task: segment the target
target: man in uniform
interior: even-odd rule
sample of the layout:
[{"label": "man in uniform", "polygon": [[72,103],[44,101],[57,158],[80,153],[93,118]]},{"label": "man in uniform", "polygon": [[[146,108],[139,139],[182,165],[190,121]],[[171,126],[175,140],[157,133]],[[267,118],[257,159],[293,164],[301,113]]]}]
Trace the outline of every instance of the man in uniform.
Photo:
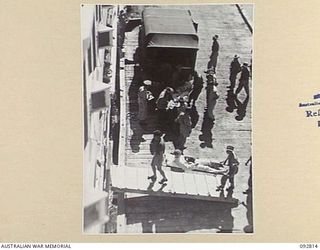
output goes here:
[{"label": "man in uniform", "polygon": [[189,95],[188,100],[188,105],[191,106],[189,105],[195,106],[195,102],[196,102],[200,94],[203,87],[203,80],[202,76],[198,76],[200,75],[196,72],[198,71],[194,71],[193,76],[194,74],[193,86],[192,90]]},{"label": "man in uniform", "polygon": [[188,113],[186,113],[186,108],[183,106],[181,106],[179,112],[178,116],[175,121],[179,126],[179,133],[175,147],[176,149],[180,149],[183,152],[184,149],[186,148],[185,145],[187,137],[190,135],[192,128],[192,124],[191,119]]},{"label": "man in uniform", "polygon": [[237,95],[242,89],[243,87],[245,90],[248,97],[249,95],[249,81],[250,73],[248,68],[248,64],[244,62],[241,71],[241,76],[239,80],[239,84],[236,90],[235,94]]},{"label": "man in uniform", "polygon": [[241,72],[241,66],[238,60],[239,58],[239,56],[235,55],[232,62],[231,61],[230,68],[230,78],[229,76],[230,83],[230,87],[232,90],[235,86],[236,81],[238,73]]},{"label": "man in uniform", "polygon": [[211,51],[210,59],[207,66],[208,71],[209,69],[213,69],[214,73],[216,73],[216,68],[218,55],[219,49],[219,44],[217,40],[218,40],[218,35],[214,35],[216,36],[213,36],[212,53]]},{"label": "man in uniform", "polygon": [[163,170],[162,171],[162,166],[164,159],[165,148],[165,144],[163,139],[162,136],[162,132],[159,130],[157,130],[153,132],[154,136],[150,144],[150,151],[153,156],[153,158],[151,164],[152,169],[153,173],[153,176],[149,176],[148,179],[151,179],[154,183],[157,178],[156,171],[157,169],[163,178],[162,179],[159,183],[161,184],[166,183],[167,179]]},{"label": "man in uniform", "polygon": [[218,98],[219,98],[217,86],[218,85],[217,80],[215,74],[211,75],[212,74],[208,74],[207,77],[206,97],[207,99],[207,112],[208,118],[213,121],[215,120],[213,112]]},{"label": "man in uniform", "polygon": [[217,189],[217,191],[223,191],[223,190],[228,179],[229,179],[230,185],[228,189],[226,190],[233,190],[234,186],[234,177],[237,173],[238,172],[238,168],[239,162],[234,152],[234,147],[232,146],[227,146],[226,152],[228,155],[225,161],[221,162],[223,165],[227,165],[229,169],[228,168],[228,173],[221,178],[221,184]]}]

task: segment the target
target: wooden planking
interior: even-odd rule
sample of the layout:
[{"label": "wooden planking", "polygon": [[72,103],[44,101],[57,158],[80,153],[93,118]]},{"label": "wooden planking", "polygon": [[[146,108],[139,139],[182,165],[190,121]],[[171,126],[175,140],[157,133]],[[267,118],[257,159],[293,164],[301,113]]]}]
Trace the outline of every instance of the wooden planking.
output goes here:
[{"label": "wooden planking", "polygon": [[113,166],[115,165],[111,166],[110,170],[111,176],[111,180],[112,186],[121,186],[119,182],[119,180],[122,178],[119,178],[119,168],[121,167],[117,166]]},{"label": "wooden planking", "polygon": [[125,170],[126,168],[122,166],[119,166],[118,176],[119,178],[119,182],[118,182],[120,186],[124,187],[125,185],[126,179],[124,178],[126,178],[125,174]]},{"label": "wooden planking", "polygon": [[219,184],[215,175],[205,175],[206,181],[208,187],[209,195],[212,196],[219,196],[219,194],[216,190],[217,188],[220,184],[220,182]]},{"label": "wooden planking", "polygon": [[151,182],[147,179],[149,175],[148,170],[149,169],[143,168],[137,168],[137,172],[138,178],[137,176],[138,182],[138,189],[142,190],[146,190],[149,185],[149,182]]},{"label": "wooden planking", "polygon": [[219,197],[219,193],[215,192],[217,181],[213,175],[208,175],[182,172],[184,173],[181,173],[165,170],[165,173],[169,181],[164,185],[159,184],[161,177],[157,172],[158,178],[154,183],[147,179],[148,176],[152,175],[151,167],[147,169],[145,168],[123,167],[111,166],[112,189],[122,192],[129,192],[162,196],[170,196],[193,199],[216,200],[225,201]]},{"label": "wooden planking", "polygon": [[111,170],[112,186],[113,190],[117,190],[123,192],[129,192],[153,195],[166,196],[173,196],[193,199],[214,200],[224,201],[219,197],[219,193],[215,191],[219,183],[217,178],[213,175],[209,175],[192,173],[181,173],[165,170],[165,173],[169,181],[164,185],[158,184],[162,177],[159,173],[157,173],[158,179],[153,183],[146,178],[152,174],[151,166],[149,169],[143,168],[125,167],[115,166],[111,166]]},{"label": "wooden planking", "polygon": [[184,176],[184,180],[185,184],[186,192],[193,195],[196,195],[197,193],[196,185],[193,175],[189,174],[185,174],[187,175],[182,175]]},{"label": "wooden planking", "polygon": [[198,195],[206,196],[209,195],[208,186],[207,187],[205,176],[201,174],[194,174],[194,177],[197,188],[197,191]]},{"label": "wooden planking", "polygon": [[115,167],[113,164],[110,168],[110,172],[111,184],[113,186],[118,186],[117,183],[118,178],[117,177],[117,173],[115,169]]},{"label": "wooden planking", "polygon": [[123,169],[125,169],[124,174],[126,175],[123,177],[125,181],[123,186],[127,187],[128,188],[137,188],[139,184],[138,185],[137,174],[137,170],[136,168],[132,168],[128,167]]},{"label": "wooden planking", "polygon": [[168,180],[166,184],[167,184],[163,189],[164,192],[174,193],[175,191],[173,183],[172,174],[170,170],[166,171],[165,172],[166,176]]},{"label": "wooden planking", "polygon": [[111,187],[112,190],[116,192],[132,193],[145,194],[153,196],[168,197],[180,198],[187,199],[203,200],[221,202],[231,203],[236,204],[238,203],[238,199],[232,198],[225,198],[208,196],[194,195],[180,194],[176,193],[158,192],[150,190],[143,190],[131,189],[125,188]]},{"label": "wooden planking", "polygon": [[184,173],[171,172],[171,177],[174,189],[174,192],[182,194],[186,193],[186,191],[183,176]]}]

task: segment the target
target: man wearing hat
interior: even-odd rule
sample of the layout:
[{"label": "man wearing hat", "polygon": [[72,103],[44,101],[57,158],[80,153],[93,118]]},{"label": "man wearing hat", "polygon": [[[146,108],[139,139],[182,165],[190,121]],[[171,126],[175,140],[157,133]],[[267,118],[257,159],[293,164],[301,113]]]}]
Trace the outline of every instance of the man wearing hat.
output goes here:
[{"label": "man wearing hat", "polygon": [[169,121],[168,112],[168,105],[171,100],[173,100],[173,95],[174,91],[172,88],[168,87],[166,87],[160,94],[156,102],[157,111],[158,113],[158,121],[161,126],[161,129],[164,130]]},{"label": "man wearing hat", "polygon": [[165,149],[165,145],[164,141],[162,137],[162,133],[159,129],[153,132],[154,136],[150,144],[150,151],[153,156],[153,158],[151,164],[152,169],[153,173],[153,176],[149,176],[148,179],[150,179],[154,182],[157,178],[156,171],[157,169],[163,177],[162,180],[158,183],[162,184],[167,181],[167,179],[163,170],[162,171],[162,166],[164,158]]},{"label": "man wearing hat", "polygon": [[179,127],[179,133],[176,142],[174,143],[176,149],[180,149],[183,152],[184,149],[186,148],[185,145],[187,137],[189,136],[192,130],[192,125],[191,118],[187,112],[185,106],[181,106],[179,109],[179,113],[175,121]]},{"label": "man wearing hat", "polygon": [[238,73],[241,72],[241,66],[238,60],[239,58],[239,56],[237,55],[235,55],[230,65],[230,78],[229,76],[230,83],[230,87],[232,90],[235,86],[236,81]]},{"label": "man wearing hat", "polygon": [[207,85],[206,90],[207,108],[207,114],[209,119],[213,121],[214,121],[214,116],[213,112],[218,98],[219,98],[217,86],[218,86],[217,80],[214,73],[214,75],[207,75]]},{"label": "man wearing hat", "polygon": [[234,187],[234,177],[237,173],[238,172],[238,168],[239,162],[234,152],[234,147],[232,146],[227,146],[226,152],[228,155],[225,161],[221,162],[223,165],[227,165],[229,167],[227,175],[224,175],[221,179],[221,184],[217,189],[217,191],[221,191],[223,190],[228,179],[229,179],[230,185],[228,189],[226,190],[232,190]]},{"label": "man wearing hat", "polygon": [[250,73],[248,67],[248,63],[243,63],[243,65],[241,71],[241,76],[239,80],[239,84],[237,88],[235,93],[236,95],[244,88],[247,95],[248,97],[249,95],[249,81]]},{"label": "man wearing hat", "polygon": [[213,69],[214,73],[216,72],[216,68],[218,55],[219,49],[219,44],[217,40],[218,40],[218,35],[214,35],[212,39],[213,39],[212,50],[210,57],[210,59],[207,66],[208,71],[209,69]]},{"label": "man wearing hat", "polygon": [[189,93],[188,100],[189,98],[188,102],[189,106],[190,106],[192,102],[192,106],[195,106],[195,102],[196,102],[200,94],[203,87],[203,80],[202,76],[197,73],[197,71],[194,71],[193,74],[194,78],[193,82],[193,86],[191,92]]}]

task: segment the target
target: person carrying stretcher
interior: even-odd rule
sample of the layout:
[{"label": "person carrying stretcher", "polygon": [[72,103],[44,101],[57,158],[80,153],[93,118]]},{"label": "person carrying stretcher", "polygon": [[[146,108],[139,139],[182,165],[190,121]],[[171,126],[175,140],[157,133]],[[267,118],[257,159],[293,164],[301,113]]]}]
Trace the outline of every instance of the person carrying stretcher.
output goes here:
[{"label": "person carrying stretcher", "polygon": [[234,147],[232,146],[227,146],[226,152],[228,155],[225,161],[221,162],[223,165],[227,165],[228,167],[228,171],[221,179],[221,184],[217,189],[217,191],[222,191],[224,188],[227,181],[228,179],[230,183],[229,189],[228,187],[227,191],[234,189],[234,177],[238,172],[239,161],[238,160],[234,152]]}]

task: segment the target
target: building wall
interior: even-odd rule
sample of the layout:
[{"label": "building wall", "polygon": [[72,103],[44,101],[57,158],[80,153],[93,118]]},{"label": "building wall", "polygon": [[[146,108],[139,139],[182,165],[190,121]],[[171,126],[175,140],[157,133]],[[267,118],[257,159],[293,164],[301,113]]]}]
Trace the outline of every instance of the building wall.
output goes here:
[{"label": "building wall", "polygon": [[[84,182],[84,232],[98,233],[103,231],[104,224],[107,220],[107,202],[108,194],[106,188],[106,172],[109,162],[105,152],[109,150],[109,132],[110,108],[110,103],[107,103],[106,107],[96,110],[92,110],[91,101],[91,92],[94,84],[98,81],[101,86],[104,84],[111,86],[115,84],[116,47],[116,42],[112,40],[116,38],[116,24],[117,12],[116,7],[107,5],[82,5],[81,10],[81,39],[82,51],[83,91],[83,119],[84,141],[84,164],[83,168]],[[106,29],[110,35],[110,46],[99,47],[99,32]],[[103,83],[105,63],[108,60],[111,64],[108,77],[108,83]]]}]

